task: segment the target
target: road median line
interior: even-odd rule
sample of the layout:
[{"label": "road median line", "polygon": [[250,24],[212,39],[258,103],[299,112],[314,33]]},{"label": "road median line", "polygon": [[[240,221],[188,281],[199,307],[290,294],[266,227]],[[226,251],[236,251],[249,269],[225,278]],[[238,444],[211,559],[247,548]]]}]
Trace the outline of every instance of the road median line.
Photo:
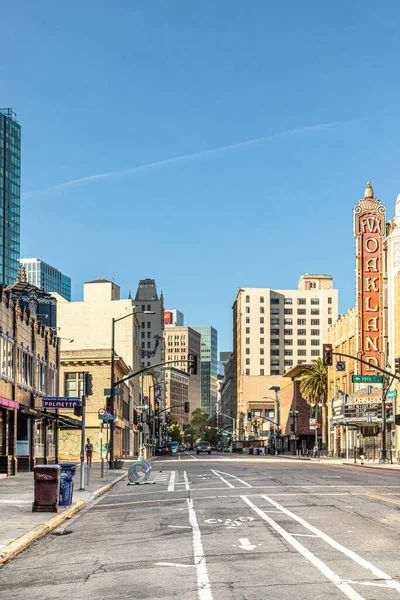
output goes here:
[{"label": "road median line", "polygon": [[0,550],[0,566],[4,564],[19,553],[26,549],[35,541],[48,534],[66,520],[70,518],[87,506],[96,498],[105,493],[120,481],[126,477],[126,472],[111,482],[95,491],[87,500],[78,500],[69,508],[51,519],[46,523],[37,525],[32,529],[18,538],[14,540]]}]

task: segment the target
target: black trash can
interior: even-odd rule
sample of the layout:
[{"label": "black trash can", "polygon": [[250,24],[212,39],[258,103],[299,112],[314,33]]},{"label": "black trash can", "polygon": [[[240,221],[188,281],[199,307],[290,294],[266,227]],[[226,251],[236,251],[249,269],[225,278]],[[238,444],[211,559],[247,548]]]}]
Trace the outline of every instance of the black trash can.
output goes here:
[{"label": "black trash can", "polygon": [[58,508],[60,484],[60,465],[36,465],[33,470],[34,472],[34,501],[32,507],[32,512],[57,512]]},{"label": "black trash can", "polygon": [[60,463],[60,480],[59,503],[60,506],[69,506],[72,504],[74,484],[74,478],[76,470],[76,465],[73,463]]}]

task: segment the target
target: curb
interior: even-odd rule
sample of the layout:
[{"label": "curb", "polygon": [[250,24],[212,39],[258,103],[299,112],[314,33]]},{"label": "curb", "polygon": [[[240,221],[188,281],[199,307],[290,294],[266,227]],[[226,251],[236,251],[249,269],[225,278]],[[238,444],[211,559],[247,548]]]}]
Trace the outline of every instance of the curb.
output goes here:
[{"label": "curb", "polygon": [[6,563],[13,557],[27,548],[35,541],[49,533],[66,520],[70,518],[84,508],[94,499],[105,493],[120,481],[126,477],[126,472],[109,483],[95,491],[87,500],[79,500],[72,506],[59,515],[55,516],[43,525],[38,525],[28,532],[15,540],[11,542],[0,551],[0,566]]},{"label": "curb", "polygon": [[400,471],[400,467],[379,466],[375,466],[366,464],[354,463],[349,463],[343,462],[342,464],[346,466],[352,467],[365,468],[374,469],[377,471],[386,470],[384,471],[389,471],[393,472]]}]

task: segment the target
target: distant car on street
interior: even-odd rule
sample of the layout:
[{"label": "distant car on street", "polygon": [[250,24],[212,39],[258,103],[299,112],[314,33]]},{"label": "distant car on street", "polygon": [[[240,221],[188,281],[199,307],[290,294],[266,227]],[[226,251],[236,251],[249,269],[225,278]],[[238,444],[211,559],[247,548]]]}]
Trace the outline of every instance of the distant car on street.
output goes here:
[{"label": "distant car on street", "polygon": [[171,455],[177,453],[178,451],[178,442],[168,442],[167,446],[168,450]]},{"label": "distant car on street", "polygon": [[197,454],[204,453],[208,453],[210,456],[211,452],[211,445],[208,443],[210,442],[202,441],[198,443],[196,450]]},{"label": "distant car on street", "polygon": [[185,449],[183,445],[178,445],[177,450],[179,452],[184,452],[185,450]]}]

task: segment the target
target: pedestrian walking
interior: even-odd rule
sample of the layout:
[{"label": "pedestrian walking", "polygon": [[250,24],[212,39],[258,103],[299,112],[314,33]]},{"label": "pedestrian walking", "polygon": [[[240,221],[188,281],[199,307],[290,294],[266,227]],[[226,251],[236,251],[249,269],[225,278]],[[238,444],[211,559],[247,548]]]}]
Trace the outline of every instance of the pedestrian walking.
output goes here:
[{"label": "pedestrian walking", "polygon": [[88,465],[92,466],[92,465],[93,445],[90,440],[90,438],[87,438],[87,442],[85,448],[87,463]]},{"label": "pedestrian walking", "polygon": [[319,445],[315,444],[313,450],[313,457],[315,458],[317,456],[318,452],[318,446]]}]

